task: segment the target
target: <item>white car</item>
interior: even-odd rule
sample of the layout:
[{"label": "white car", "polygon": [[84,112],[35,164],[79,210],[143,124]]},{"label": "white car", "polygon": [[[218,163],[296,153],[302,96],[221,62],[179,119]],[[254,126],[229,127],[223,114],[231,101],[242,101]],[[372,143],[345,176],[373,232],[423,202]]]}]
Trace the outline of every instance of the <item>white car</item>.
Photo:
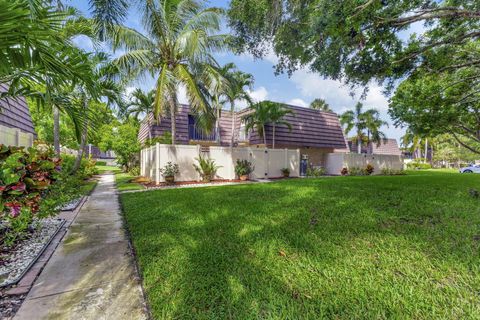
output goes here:
[{"label": "white car", "polygon": [[470,165],[466,167],[460,168],[459,172],[462,173],[480,173],[480,164],[470,164]]}]

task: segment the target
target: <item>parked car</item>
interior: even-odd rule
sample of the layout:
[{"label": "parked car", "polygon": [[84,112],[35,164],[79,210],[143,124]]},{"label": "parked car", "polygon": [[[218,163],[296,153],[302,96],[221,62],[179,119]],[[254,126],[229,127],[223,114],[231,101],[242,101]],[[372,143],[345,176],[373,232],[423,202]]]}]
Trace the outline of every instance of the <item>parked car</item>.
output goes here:
[{"label": "parked car", "polygon": [[459,172],[462,173],[480,173],[480,164],[471,164],[466,167],[460,168]]}]

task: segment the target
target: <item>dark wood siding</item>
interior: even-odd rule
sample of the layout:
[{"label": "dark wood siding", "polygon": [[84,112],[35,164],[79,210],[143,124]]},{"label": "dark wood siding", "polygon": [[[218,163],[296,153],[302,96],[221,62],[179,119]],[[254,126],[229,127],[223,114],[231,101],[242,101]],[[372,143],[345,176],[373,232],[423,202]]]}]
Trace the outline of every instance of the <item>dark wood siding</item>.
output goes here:
[{"label": "dark wood siding", "polygon": [[[345,139],[343,133],[337,114],[330,112],[325,112],[296,106],[284,105],[295,113],[292,115],[288,115],[283,119],[290,123],[292,127],[291,131],[285,126],[276,126],[275,142],[279,145],[283,145],[301,148],[304,147],[329,148],[346,148]],[[273,135],[272,125],[267,125],[265,129],[266,133],[267,145],[271,146]],[[262,144],[264,139],[255,132],[252,132],[250,142],[252,144]]]},{"label": "dark wood siding", "polygon": [[[10,98],[0,99],[0,125],[12,128],[17,128],[24,132],[29,133],[35,134],[34,128],[28,106],[26,101],[24,97],[19,97],[14,99]],[[0,92],[4,92],[8,90],[8,86],[4,84],[0,84]]]},{"label": "dark wood siding", "polygon": [[[306,147],[343,149],[347,148],[342,129],[337,114],[330,112],[324,112],[295,106],[285,105],[294,112],[294,115],[289,115],[284,118],[292,125],[292,132],[285,126],[276,126],[276,144],[293,148],[302,148]],[[188,118],[189,110],[188,106],[182,106],[177,113],[177,142],[181,144],[188,144]],[[221,114],[220,123],[221,145],[230,146],[232,118],[231,113],[227,110],[223,110]],[[169,117],[162,118],[159,125],[155,123],[150,115],[151,123],[152,137],[159,136],[164,132],[171,129]],[[251,110],[245,109],[235,114],[235,144],[237,139],[241,124],[242,117]],[[250,134],[249,142],[253,145],[263,143],[263,140],[254,129]],[[144,141],[148,136],[148,127],[144,119],[139,134],[140,141]],[[267,144],[271,147],[272,139],[272,126],[267,124],[266,128]]]}]

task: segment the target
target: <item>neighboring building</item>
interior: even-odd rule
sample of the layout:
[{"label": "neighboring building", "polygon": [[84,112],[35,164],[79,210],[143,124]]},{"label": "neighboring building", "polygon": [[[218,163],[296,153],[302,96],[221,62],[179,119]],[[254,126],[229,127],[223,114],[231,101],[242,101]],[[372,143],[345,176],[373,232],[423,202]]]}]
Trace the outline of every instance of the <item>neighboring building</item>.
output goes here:
[{"label": "neighboring building", "polygon": [[[11,98],[0,99],[0,144],[19,146],[29,146],[33,145],[33,142],[36,137],[33,124],[27,103],[25,98],[21,97],[15,99]],[[4,92],[8,90],[7,84],[0,84],[0,92]]]},{"label": "neighboring building", "polygon": [[[326,154],[334,152],[339,149],[347,150],[346,142],[337,114],[295,106],[285,105],[295,113],[284,118],[293,126],[290,132],[286,126],[276,126],[275,148],[300,149],[303,160],[314,166],[321,166],[325,165]],[[181,144],[194,144],[230,146],[232,134],[232,121],[234,129],[234,146],[252,146],[263,147],[263,138],[255,131],[246,134],[241,118],[251,110],[247,108],[232,115],[229,111],[222,111],[219,125],[220,137],[216,136],[215,132],[205,133],[196,125],[195,118],[187,105],[183,105],[179,108],[176,118],[176,143]],[[139,141],[144,142],[150,137],[154,138],[162,135],[166,131],[171,131],[170,117],[164,117],[157,123],[151,114],[141,124],[139,135]],[[266,132],[267,147],[271,147],[272,139],[272,125],[266,125]]]},{"label": "neighboring building", "polygon": [[[371,154],[392,155],[402,155],[402,152],[398,146],[396,139],[386,139],[382,140],[380,144],[375,143],[363,144],[361,153]],[[353,153],[358,153],[358,145],[350,140],[348,141],[349,151]]]}]

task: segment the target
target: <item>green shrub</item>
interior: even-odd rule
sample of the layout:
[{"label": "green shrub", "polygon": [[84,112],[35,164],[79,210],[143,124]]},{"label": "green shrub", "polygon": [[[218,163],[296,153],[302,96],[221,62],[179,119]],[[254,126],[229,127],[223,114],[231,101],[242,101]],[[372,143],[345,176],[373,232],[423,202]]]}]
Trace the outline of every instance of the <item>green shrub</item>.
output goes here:
[{"label": "green shrub", "polygon": [[322,167],[309,167],[308,169],[307,167],[306,176],[309,177],[317,177],[322,176],[326,174],[326,169]]},{"label": "green shrub", "polygon": [[288,177],[290,174],[290,169],[288,168],[282,168],[281,171],[284,177]]},{"label": "green shrub", "polygon": [[198,166],[197,164],[193,164],[193,165],[195,169],[200,175],[202,177],[202,181],[206,182],[210,182],[215,176],[217,171],[221,166],[217,166],[214,160],[200,155],[199,157],[194,159],[198,162]]},{"label": "green shrub", "polygon": [[406,174],[404,170],[402,169],[398,170],[390,168],[384,168],[381,170],[381,174],[384,175],[404,175]]},{"label": "green shrub", "polygon": [[167,162],[167,163],[161,170],[160,168],[160,173],[165,177],[169,177],[177,175],[179,172],[179,168],[178,164],[174,164],[171,162]]},{"label": "green shrub", "polygon": [[350,168],[349,169],[349,175],[352,176],[362,176],[366,175],[366,174],[365,170],[359,167],[352,167]]},{"label": "green shrub", "polygon": [[99,166],[106,166],[107,164],[107,162],[105,161],[96,161],[96,165]]},{"label": "green shrub", "polygon": [[254,166],[253,168],[252,163],[247,160],[243,160],[237,159],[236,161],[235,168],[235,172],[238,177],[244,176],[248,176],[249,175],[254,171]]},{"label": "green shrub", "polygon": [[[98,168],[95,166],[98,164],[94,159],[90,158],[82,158],[80,166],[76,173],[77,177],[81,179],[86,179],[91,177],[94,175],[98,174]],[[75,162],[76,156],[72,155],[62,155],[62,172],[71,172],[73,168]]]},{"label": "green shrub", "polygon": [[429,163],[414,161],[407,164],[407,168],[410,169],[419,170],[430,169],[432,168],[430,164]]}]

